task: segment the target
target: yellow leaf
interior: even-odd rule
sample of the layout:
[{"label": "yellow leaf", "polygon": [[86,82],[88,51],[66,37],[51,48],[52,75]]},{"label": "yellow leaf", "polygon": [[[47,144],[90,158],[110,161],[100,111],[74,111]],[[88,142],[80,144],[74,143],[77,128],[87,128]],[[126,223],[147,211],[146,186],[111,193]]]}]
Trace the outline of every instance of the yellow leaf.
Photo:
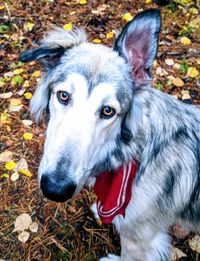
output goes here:
[{"label": "yellow leaf", "polygon": [[193,14],[196,14],[197,15],[199,11],[198,10],[197,8],[193,7],[189,9],[189,12]]},{"label": "yellow leaf", "polygon": [[33,136],[33,134],[29,132],[27,132],[23,134],[23,138],[26,140],[31,140]]},{"label": "yellow leaf", "polygon": [[29,82],[30,81],[26,80],[23,85],[24,89],[25,88],[29,87]]},{"label": "yellow leaf", "polygon": [[8,170],[12,170],[16,167],[16,163],[14,161],[10,161],[5,164],[5,168]]},{"label": "yellow leaf", "polygon": [[24,27],[25,30],[28,31],[32,31],[34,26],[34,23],[28,22],[27,22]]},{"label": "yellow leaf", "polygon": [[191,44],[191,40],[187,37],[182,37],[180,40],[182,44],[187,45]]},{"label": "yellow leaf", "polygon": [[32,177],[32,173],[27,169],[19,169],[19,173],[20,173],[28,177]]},{"label": "yellow leaf", "polygon": [[187,72],[187,76],[194,78],[198,76],[199,74],[198,70],[194,67],[189,67],[188,71]]},{"label": "yellow leaf", "polygon": [[127,22],[131,21],[133,18],[133,16],[128,12],[124,14],[122,18],[124,20]]},{"label": "yellow leaf", "polygon": [[24,92],[24,97],[29,100],[32,98],[32,93],[30,92],[26,92],[25,94]]},{"label": "yellow leaf", "polygon": [[16,98],[12,98],[11,100],[10,98],[10,105],[13,106],[17,106],[21,105],[22,102],[21,99]]},{"label": "yellow leaf", "polygon": [[6,129],[9,133],[11,131],[11,127],[8,125],[6,125]]},{"label": "yellow leaf", "polygon": [[40,77],[40,71],[35,71],[32,75],[32,76],[37,78]]},{"label": "yellow leaf", "polygon": [[96,38],[92,40],[94,41],[93,42],[97,44],[98,44],[102,42],[100,39]]},{"label": "yellow leaf", "polygon": [[5,173],[1,175],[1,178],[9,178],[9,174]]},{"label": "yellow leaf", "polygon": [[83,5],[87,4],[87,0],[79,0],[79,4]]},{"label": "yellow leaf", "polygon": [[1,153],[0,156],[0,162],[7,162],[11,161],[13,157],[13,153],[10,151],[5,151]]},{"label": "yellow leaf", "polygon": [[196,235],[193,237],[194,238],[188,240],[188,243],[190,247],[193,251],[196,251],[199,255],[200,253],[200,236]]},{"label": "yellow leaf", "polygon": [[9,123],[9,114],[5,113],[1,113],[0,118],[0,123],[3,124]]},{"label": "yellow leaf", "polygon": [[22,73],[23,71],[24,73],[24,69],[21,68],[19,69],[14,70],[13,74],[14,73],[16,75],[18,75]]},{"label": "yellow leaf", "polygon": [[106,38],[108,39],[112,39],[114,37],[114,33],[112,32],[110,32],[106,34]]},{"label": "yellow leaf", "polygon": [[68,31],[72,30],[73,28],[73,27],[72,23],[68,23],[64,25],[63,28]]},{"label": "yellow leaf", "polygon": [[176,79],[175,77],[172,81],[173,84],[178,87],[182,87],[184,84],[184,83],[181,79],[177,77]]},{"label": "yellow leaf", "polygon": [[200,59],[197,59],[197,64],[200,65]]},{"label": "yellow leaf", "polygon": [[0,10],[3,10],[4,8],[4,6],[2,5],[0,5]]},{"label": "yellow leaf", "polygon": [[155,59],[153,62],[153,65],[154,67],[158,65],[158,63]]},{"label": "yellow leaf", "polygon": [[152,2],[152,0],[146,0],[145,3],[148,4]]}]

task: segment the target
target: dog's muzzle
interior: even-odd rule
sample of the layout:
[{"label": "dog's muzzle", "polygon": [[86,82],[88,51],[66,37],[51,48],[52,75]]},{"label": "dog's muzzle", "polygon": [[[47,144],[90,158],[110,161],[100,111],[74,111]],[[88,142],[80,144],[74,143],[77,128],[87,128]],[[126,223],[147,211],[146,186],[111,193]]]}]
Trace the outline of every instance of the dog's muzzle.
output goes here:
[{"label": "dog's muzzle", "polygon": [[74,182],[70,180],[66,181],[67,180],[61,180],[57,177],[56,177],[51,174],[43,174],[40,183],[40,187],[42,191],[44,196],[53,201],[60,202],[64,202],[71,198],[73,195],[76,189],[76,186]]}]

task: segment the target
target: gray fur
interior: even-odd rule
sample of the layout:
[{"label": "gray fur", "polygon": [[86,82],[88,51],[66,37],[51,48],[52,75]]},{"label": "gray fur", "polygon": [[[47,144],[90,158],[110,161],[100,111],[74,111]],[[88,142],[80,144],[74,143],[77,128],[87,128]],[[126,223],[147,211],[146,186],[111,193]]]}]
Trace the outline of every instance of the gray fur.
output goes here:
[{"label": "gray fur", "polygon": [[[133,196],[126,210],[125,219],[120,215],[116,216],[113,222],[120,234],[122,247],[121,258],[111,255],[101,260],[144,261],[164,261],[170,259],[170,245],[167,230],[172,224],[177,223],[183,225],[196,232],[200,232],[200,110],[194,106],[187,105],[168,95],[154,89],[145,81],[135,88],[131,73],[132,68],[123,57],[124,50],[118,53],[118,49],[113,50],[104,46],[85,43],[75,41],[76,45],[71,42],[71,48],[68,47],[52,69],[46,72],[31,102],[31,111],[37,121],[43,116],[47,106],[50,102],[50,120],[47,132],[44,154],[40,167],[40,179],[44,173],[62,172],[66,171],[66,177],[77,184],[76,194],[87,183],[93,183],[95,176],[104,171],[111,171],[133,159],[138,161],[138,167],[133,188]],[[72,74],[81,75],[87,84],[89,102],[98,84],[105,83],[115,87],[116,100],[120,105],[120,112],[114,126],[107,129],[105,140],[100,143],[100,136],[97,140],[93,139],[82,151],[80,148],[84,142],[81,130],[74,129],[74,132],[70,132],[77,120],[68,123],[68,127],[62,133],[58,126],[54,128],[55,114],[52,103],[52,96],[58,83],[65,83]],[[64,138],[60,141],[55,143],[55,138],[63,134]],[[149,59],[152,61],[154,55],[151,50]],[[62,158],[62,165],[57,168],[57,164]],[[51,39],[51,45],[54,40],[53,35],[45,40]],[[83,129],[94,125],[85,125]],[[82,115],[86,120],[88,115]],[[73,107],[73,100],[69,107]],[[64,48],[64,43],[60,41]],[[62,120],[60,124],[64,124]]]}]

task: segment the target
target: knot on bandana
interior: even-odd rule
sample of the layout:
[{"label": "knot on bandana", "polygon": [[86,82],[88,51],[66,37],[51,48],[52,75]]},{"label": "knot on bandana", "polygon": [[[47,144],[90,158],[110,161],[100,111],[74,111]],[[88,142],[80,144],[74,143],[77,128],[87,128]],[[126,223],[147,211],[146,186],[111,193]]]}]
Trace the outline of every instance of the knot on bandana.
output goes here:
[{"label": "knot on bandana", "polygon": [[126,165],[121,167],[117,170],[113,172],[107,172],[103,173],[97,177],[96,182],[94,186],[94,191],[97,196],[97,210],[100,218],[103,223],[107,224],[111,223],[114,217],[119,214],[123,215],[125,218],[125,211],[131,198],[132,193],[132,189],[134,178],[136,174],[137,166],[136,161],[130,162]]}]

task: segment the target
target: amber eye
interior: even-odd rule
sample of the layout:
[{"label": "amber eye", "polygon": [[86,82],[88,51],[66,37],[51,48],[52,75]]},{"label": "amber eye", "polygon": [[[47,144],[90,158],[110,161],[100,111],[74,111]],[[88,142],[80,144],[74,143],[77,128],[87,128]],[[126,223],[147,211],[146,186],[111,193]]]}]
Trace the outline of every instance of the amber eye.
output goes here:
[{"label": "amber eye", "polygon": [[106,119],[108,119],[115,115],[116,112],[112,107],[108,106],[103,106],[100,113],[100,117]]},{"label": "amber eye", "polygon": [[65,91],[58,91],[57,93],[57,97],[60,103],[65,104],[63,105],[67,105],[69,101],[69,93]]}]

